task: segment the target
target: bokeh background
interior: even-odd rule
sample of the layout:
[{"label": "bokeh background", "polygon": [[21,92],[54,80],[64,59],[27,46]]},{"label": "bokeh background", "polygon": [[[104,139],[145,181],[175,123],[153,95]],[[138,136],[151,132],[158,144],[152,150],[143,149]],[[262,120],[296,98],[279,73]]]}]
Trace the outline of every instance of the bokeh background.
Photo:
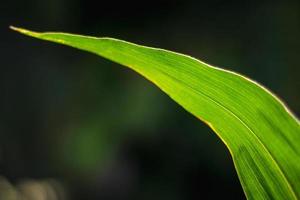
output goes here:
[{"label": "bokeh background", "polygon": [[8,30],[9,25],[19,26],[38,31],[60,31],[97,36],[106,36],[118,38],[145,45],[163,48],[191,55],[213,65],[241,73],[261,83],[281,97],[298,117],[300,113],[299,55],[300,51],[300,1],[236,1],[214,0],[207,1],[193,0],[110,1],[74,0],[3,0],[0,5],[1,62],[0,81],[0,199],[53,200],[135,200],[245,199],[229,153],[217,136],[204,124],[188,113],[152,84],[132,71],[96,56],[70,48],[29,38]]}]

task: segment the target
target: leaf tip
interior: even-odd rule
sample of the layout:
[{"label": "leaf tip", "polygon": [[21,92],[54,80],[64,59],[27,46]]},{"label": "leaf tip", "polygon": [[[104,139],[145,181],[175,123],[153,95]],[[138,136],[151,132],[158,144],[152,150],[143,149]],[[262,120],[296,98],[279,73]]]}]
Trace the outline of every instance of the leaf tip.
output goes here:
[{"label": "leaf tip", "polygon": [[20,33],[23,34],[34,37],[36,37],[40,34],[39,33],[27,30],[27,29],[16,27],[11,25],[11,26],[8,27],[12,30]]},{"label": "leaf tip", "polygon": [[9,27],[11,30],[18,31],[19,28],[18,28],[14,26],[10,25]]}]

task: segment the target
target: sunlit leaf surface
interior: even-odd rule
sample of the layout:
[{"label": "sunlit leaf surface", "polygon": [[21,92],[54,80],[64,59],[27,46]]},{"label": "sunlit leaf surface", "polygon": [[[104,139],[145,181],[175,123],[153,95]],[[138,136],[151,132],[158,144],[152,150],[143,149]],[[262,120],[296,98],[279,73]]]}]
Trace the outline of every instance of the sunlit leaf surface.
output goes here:
[{"label": "sunlit leaf surface", "polygon": [[188,56],[164,50],[142,46],[120,40],[109,38],[99,38],[61,33],[38,33],[12,27],[13,29],[29,36],[70,46],[93,53],[130,68],[142,75],[151,81],[174,100],[188,111],[211,127],[226,145],[231,153],[239,178],[248,199],[300,199],[300,126],[299,122],[276,97],[260,85],[238,74],[214,67]]}]

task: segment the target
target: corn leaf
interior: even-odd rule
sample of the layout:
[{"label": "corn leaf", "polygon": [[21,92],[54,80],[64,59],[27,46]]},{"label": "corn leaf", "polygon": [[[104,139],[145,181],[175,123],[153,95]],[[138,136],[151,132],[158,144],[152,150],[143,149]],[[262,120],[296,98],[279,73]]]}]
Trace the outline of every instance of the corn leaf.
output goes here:
[{"label": "corn leaf", "polygon": [[112,38],[100,38],[54,32],[38,33],[18,28],[10,27],[15,30],[29,36],[66,45],[93,53],[120,64],[126,66],[142,75],[151,81],[189,112],[211,127],[228,148],[231,154],[240,180],[247,199],[300,199],[300,126],[299,122],[280,100],[265,88],[253,81],[239,74],[211,66],[192,57],[161,49],[147,47]]}]

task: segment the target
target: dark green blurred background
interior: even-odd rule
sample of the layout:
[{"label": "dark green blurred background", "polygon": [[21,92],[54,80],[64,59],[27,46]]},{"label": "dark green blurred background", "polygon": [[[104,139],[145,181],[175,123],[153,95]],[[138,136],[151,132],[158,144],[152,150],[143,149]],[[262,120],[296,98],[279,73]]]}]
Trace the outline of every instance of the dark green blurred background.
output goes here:
[{"label": "dark green blurred background", "polygon": [[299,117],[300,111],[299,55],[300,51],[300,1],[278,1],[271,3],[260,1],[184,0],[121,1],[61,0],[5,0],[0,3],[1,57],[0,91],[0,198],[13,199],[16,192],[34,200],[55,200],[59,199],[90,200],[154,200],[239,199],[245,198],[228,151],[222,143],[210,129],[175,103],[170,98],[149,82],[130,70],[96,56],[73,49],[29,38],[8,30],[9,25],[21,26],[38,31],[59,31],[98,36],[108,36],[150,46],[163,48],[191,55],[213,65],[241,73],[261,83],[281,97]]}]

